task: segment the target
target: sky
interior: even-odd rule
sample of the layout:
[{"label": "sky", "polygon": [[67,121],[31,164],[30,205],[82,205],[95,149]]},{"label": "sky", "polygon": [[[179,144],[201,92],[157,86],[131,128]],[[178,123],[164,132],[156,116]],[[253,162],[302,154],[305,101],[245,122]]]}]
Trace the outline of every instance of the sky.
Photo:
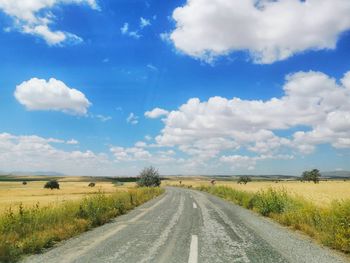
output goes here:
[{"label": "sky", "polygon": [[317,168],[323,171],[350,170],[350,15],[350,0],[178,0],[172,1],[146,0],[0,0],[0,172],[25,171],[53,171],[71,175],[120,176],[136,175],[143,167],[153,165],[164,175],[199,175],[278,174],[299,175],[305,170]]}]

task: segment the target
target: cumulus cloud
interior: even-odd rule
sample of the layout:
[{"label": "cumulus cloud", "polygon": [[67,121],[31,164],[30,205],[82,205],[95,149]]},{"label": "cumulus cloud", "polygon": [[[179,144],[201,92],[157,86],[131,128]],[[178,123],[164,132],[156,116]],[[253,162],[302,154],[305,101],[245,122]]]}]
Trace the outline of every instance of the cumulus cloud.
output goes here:
[{"label": "cumulus cloud", "polygon": [[335,49],[340,34],[350,29],[350,1],[338,0],[309,0],[305,1],[297,0],[188,0],[184,6],[175,9],[172,16],[176,23],[176,28],[169,36],[177,49],[193,57],[210,62],[216,57],[228,54],[237,51],[248,51],[255,63],[267,64],[286,59],[296,54],[309,50]]},{"label": "cumulus cloud", "polygon": [[249,156],[237,155],[230,155],[228,156],[224,155],[219,158],[221,162],[229,164],[233,170],[242,168],[245,169],[250,170],[254,170],[256,165],[257,161],[262,160],[272,159],[279,160],[289,160],[294,158],[294,156],[292,155],[283,155],[279,154],[281,155],[262,155],[253,157]]},{"label": "cumulus cloud", "polygon": [[163,116],[167,116],[169,113],[168,111],[160,108],[154,108],[154,109],[150,111],[146,111],[144,115],[148,118],[155,119]]},{"label": "cumulus cloud", "polygon": [[[156,138],[158,146],[176,147],[181,151],[202,160],[206,160],[221,157],[222,163],[232,161],[249,164],[244,167],[253,167],[256,162],[261,160],[285,157],[292,156],[294,152],[300,152],[304,154],[312,153],[319,144],[329,144],[336,148],[350,148],[350,74],[346,73],[339,82],[323,73],[310,71],[308,72],[298,72],[287,76],[283,87],[284,95],[279,98],[272,98],[266,101],[258,100],[243,100],[239,98],[228,99],[221,97],[212,97],[207,101],[201,101],[197,98],[190,99],[177,110],[171,111],[163,120],[165,126]],[[228,152],[236,152],[240,150],[247,151],[254,157],[246,158],[238,158],[238,154],[226,155],[223,159],[222,154]],[[285,136],[278,135],[277,131],[284,131]]]},{"label": "cumulus cloud", "polygon": [[[38,171],[38,170],[63,172],[62,173],[84,175],[103,171],[104,167],[110,162],[108,158],[105,154],[97,154],[91,151],[68,151],[57,148],[55,144],[60,144],[65,142],[64,140],[49,138],[44,138],[39,136],[33,135],[20,136],[7,133],[0,133],[0,168],[9,171],[18,171],[18,169],[25,171]],[[67,144],[74,144],[78,142],[74,140],[69,140]]]},{"label": "cumulus cloud", "polygon": [[76,89],[70,88],[63,82],[52,78],[47,81],[43,79],[33,78],[31,80],[25,81],[16,87],[14,95],[18,102],[25,106],[29,110],[46,110],[61,111],[67,113],[78,115],[86,115],[88,108],[91,104],[84,94]]},{"label": "cumulus cloud", "polygon": [[110,148],[110,150],[113,154],[117,161],[133,161],[148,160],[152,156],[150,152],[146,150],[141,147],[131,147],[127,148],[123,147],[115,146]]},{"label": "cumulus cloud", "polygon": [[95,0],[33,0],[24,2],[21,0],[0,0],[0,10],[1,10],[13,19],[14,23],[13,27],[23,33],[37,36],[42,38],[46,41],[48,45],[57,45],[66,42],[77,43],[82,41],[82,39],[74,34],[67,32],[51,29],[50,26],[54,23],[55,17],[53,14],[51,9],[59,5],[68,4],[85,5],[97,11],[99,8]]}]

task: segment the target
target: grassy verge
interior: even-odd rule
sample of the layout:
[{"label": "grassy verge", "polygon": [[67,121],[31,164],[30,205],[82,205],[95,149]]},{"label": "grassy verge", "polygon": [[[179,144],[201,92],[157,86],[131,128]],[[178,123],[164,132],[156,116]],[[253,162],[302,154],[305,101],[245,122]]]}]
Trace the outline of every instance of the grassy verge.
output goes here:
[{"label": "grassy verge", "polygon": [[321,208],[306,200],[301,198],[290,197],[285,191],[272,189],[273,188],[255,193],[244,192],[236,190],[229,187],[219,186],[202,186],[195,189],[207,192],[259,213],[264,216],[270,217],[282,224],[304,232],[325,245],[348,254],[350,253],[350,200],[344,201],[334,201],[329,206]]},{"label": "grassy verge", "polygon": [[160,188],[136,188],[128,191],[118,192],[107,195],[100,193],[93,196],[87,197],[79,201],[69,201],[61,205],[40,208],[38,205],[29,209],[21,207],[15,212],[9,210],[4,214],[0,216],[0,262],[14,262],[20,259],[21,256],[25,254],[39,253],[45,248],[51,247],[57,242],[66,239],[95,227],[103,224],[109,221],[116,216],[123,214],[137,206],[161,194],[164,190]]}]

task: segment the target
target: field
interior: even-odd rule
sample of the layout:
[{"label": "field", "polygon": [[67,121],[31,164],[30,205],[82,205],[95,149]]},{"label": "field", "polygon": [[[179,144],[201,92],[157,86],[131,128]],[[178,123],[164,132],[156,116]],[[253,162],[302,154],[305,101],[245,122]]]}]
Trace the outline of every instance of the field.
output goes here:
[{"label": "field", "polygon": [[[108,194],[116,191],[117,190],[124,190],[131,186],[134,186],[134,183],[125,183],[122,185],[118,185],[110,181],[98,180],[92,180],[96,183],[96,187],[88,187],[89,181],[87,178],[77,177],[66,177],[58,178],[60,185],[60,190],[56,190],[44,189],[43,187],[47,180],[42,180],[46,178],[30,177],[26,177],[27,185],[22,185],[22,180],[10,181],[0,181],[0,212],[6,210],[10,207],[13,209],[17,209],[20,203],[25,207],[31,207],[37,204],[40,206],[56,205],[71,200],[78,200],[83,198],[84,196],[91,195],[101,192]],[[20,179],[17,176],[16,179]]]},{"label": "field", "polygon": [[[311,202],[319,206],[326,206],[335,200],[350,200],[350,181],[334,180],[322,181],[318,184],[306,182],[292,181],[275,181],[265,181],[254,181],[245,185],[241,184],[238,184],[234,181],[216,181],[215,185],[220,186],[226,186],[238,190],[254,193],[271,188],[278,190],[285,190],[289,195],[297,197],[302,197]],[[194,179],[187,179],[176,178],[176,179],[164,181],[164,184],[169,185],[179,185],[179,181],[181,180],[183,185],[192,185],[192,187],[205,186],[211,185],[210,180],[202,178]]]}]

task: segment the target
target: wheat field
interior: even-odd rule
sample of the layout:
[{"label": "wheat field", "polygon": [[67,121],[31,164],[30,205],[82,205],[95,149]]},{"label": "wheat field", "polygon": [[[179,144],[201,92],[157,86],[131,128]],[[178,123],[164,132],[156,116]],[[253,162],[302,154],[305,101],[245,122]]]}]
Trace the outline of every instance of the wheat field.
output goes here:
[{"label": "wheat field", "polygon": [[[282,189],[292,196],[302,197],[310,201],[319,206],[324,206],[328,205],[335,200],[350,200],[350,181],[337,180],[331,181],[322,181],[318,184],[306,182],[292,181],[280,181],[277,183],[274,181],[254,181],[245,185],[232,181],[216,181],[216,185],[221,185],[231,187],[237,190],[252,192],[256,192],[261,190],[265,190],[269,188],[273,188],[278,190]],[[202,179],[188,179],[182,180],[182,184],[187,185],[191,185],[194,187],[202,185],[210,185],[210,179],[206,180]],[[176,180],[168,180],[163,183],[166,185],[179,185],[180,178]]]},{"label": "wheat field", "polygon": [[107,193],[111,193],[117,190],[124,190],[134,185],[134,183],[126,183],[121,186],[117,186],[111,182],[96,182],[96,187],[88,187],[89,182],[81,181],[80,178],[63,178],[59,180],[60,186],[59,190],[44,189],[43,186],[48,181],[28,181],[27,185],[23,185],[21,181],[4,182],[0,181],[0,212],[9,209],[17,209],[21,203],[24,207],[31,207],[37,204],[40,206],[45,206],[59,204],[69,200],[76,200],[81,199],[85,196],[95,194],[99,192]]}]

